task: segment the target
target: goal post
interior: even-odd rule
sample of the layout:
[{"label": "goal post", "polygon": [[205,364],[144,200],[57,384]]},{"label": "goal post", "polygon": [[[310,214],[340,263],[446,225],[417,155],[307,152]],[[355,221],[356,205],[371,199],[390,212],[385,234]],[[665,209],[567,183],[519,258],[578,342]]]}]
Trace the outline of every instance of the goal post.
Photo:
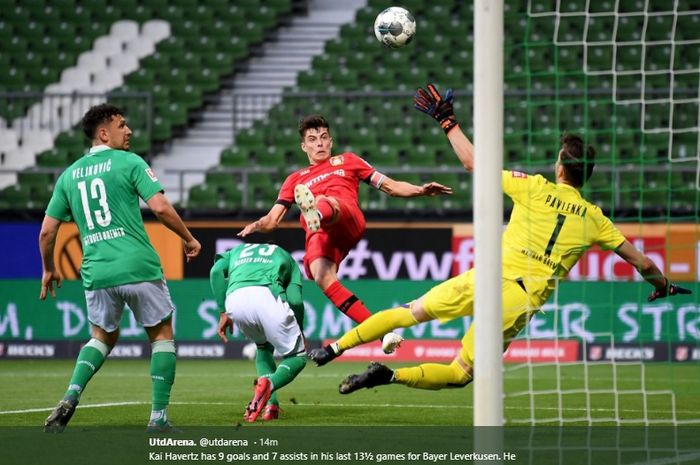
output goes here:
[{"label": "goal post", "polygon": [[474,204],[475,268],[475,288],[474,311],[475,337],[474,386],[474,426],[501,426],[503,422],[503,386],[502,355],[503,339],[502,332],[501,239],[503,224],[503,207],[501,175],[503,163],[503,0],[477,0],[474,5],[474,141],[475,147]]}]

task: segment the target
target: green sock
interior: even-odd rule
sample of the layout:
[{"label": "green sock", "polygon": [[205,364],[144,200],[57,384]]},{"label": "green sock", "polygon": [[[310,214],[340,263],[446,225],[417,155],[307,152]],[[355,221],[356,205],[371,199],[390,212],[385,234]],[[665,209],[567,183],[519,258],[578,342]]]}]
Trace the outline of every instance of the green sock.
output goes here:
[{"label": "green sock", "polygon": [[[269,343],[265,343],[265,345],[257,349],[255,361],[256,366],[256,370],[258,377],[273,374],[277,368],[274,359],[274,347]],[[273,392],[268,402],[270,404],[279,405],[276,395]]]},{"label": "green sock", "polygon": [[92,377],[100,368],[111,348],[99,340],[93,338],[82,348],[77,359],[76,363],[65,397],[70,397],[79,400],[81,394]]},{"label": "green sock", "polygon": [[174,382],[176,367],[176,360],[175,345],[173,340],[161,340],[152,343],[151,371],[152,385],[152,410],[155,412],[165,410],[169,403],[171,389]]},{"label": "green sock", "polygon": [[302,370],[306,364],[307,358],[306,353],[302,355],[292,356],[284,359],[280,364],[274,374],[270,377],[273,387],[273,392],[290,383]]}]

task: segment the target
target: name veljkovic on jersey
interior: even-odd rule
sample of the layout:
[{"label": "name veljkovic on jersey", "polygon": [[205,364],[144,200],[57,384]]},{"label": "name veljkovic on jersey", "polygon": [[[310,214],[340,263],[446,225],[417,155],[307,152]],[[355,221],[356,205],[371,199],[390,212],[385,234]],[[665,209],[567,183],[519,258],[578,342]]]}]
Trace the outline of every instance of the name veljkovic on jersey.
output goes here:
[{"label": "name veljkovic on jersey", "polygon": [[107,160],[107,161],[99,163],[93,165],[89,165],[77,168],[72,171],[72,179],[78,179],[86,177],[98,175],[107,172],[111,171],[111,160]]},{"label": "name veljkovic on jersey", "polygon": [[100,241],[107,240],[115,239],[126,235],[124,229],[121,227],[117,228],[111,229],[110,230],[102,231],[86,235],[83,239],[84,245],[88,245],[93,244]]},{"label": "name veljkovic on jersey", "polygon": [[562,212],[574,214],[583,218],[585,218],[587,212],[587,208],[585,205],[564,201],[550,194],[545,198],[545,204],[550,207]]},{"label": "name veljkovic on jersey", "polygon": [[245,258],[240,258],[233,263],[235,267],[239,266],[243,264],[254,263],[258,263],[271,264],[273,260],[261,257],[247,257]]},{"label": "name veljkovic on jersey", "polygon": [[305,184],[307,187],[311,187],[312,185],[324,180],[326,178],[331,175],[335,175],[343,177],[345,176],[345,172],[344,169],[339,169],[331,172],[322,174],[306,182]]}]

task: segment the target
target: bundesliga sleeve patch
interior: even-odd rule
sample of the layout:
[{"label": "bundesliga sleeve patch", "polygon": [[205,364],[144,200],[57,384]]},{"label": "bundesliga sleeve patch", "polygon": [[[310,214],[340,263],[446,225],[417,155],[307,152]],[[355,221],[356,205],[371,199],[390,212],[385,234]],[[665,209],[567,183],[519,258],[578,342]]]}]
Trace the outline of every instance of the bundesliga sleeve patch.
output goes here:
[{"label": "bundesliga sleeve patch", "polygon": [[518,171],[512,171],[512,177],[515,178],[527,178],[528,176],[526,173]]},{"label": "bundesliga sleeve patch", "polygon": [[158,180],[155,174],[152,170],[151,168],[146,168],[145,171],[146,173],[152,181],[156,182]]},{"label": "bundesliga sleeve patch", "polygon": [[385,176],[381,173],[377,171],[375,171],[370,177],[369,181],[370,185],[371,185],[377,189],[381,189],[380,188],[385,178]]}]

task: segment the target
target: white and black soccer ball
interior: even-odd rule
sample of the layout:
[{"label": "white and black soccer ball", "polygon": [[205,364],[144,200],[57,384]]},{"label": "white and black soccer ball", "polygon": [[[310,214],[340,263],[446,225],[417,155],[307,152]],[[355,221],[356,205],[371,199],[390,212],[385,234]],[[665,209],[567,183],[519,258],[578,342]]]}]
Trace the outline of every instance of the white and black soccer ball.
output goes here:
[{"label": "white and black soccer ball", "polygon": [[400,48],[410,43],[414,36],[416,31],[416,23],[414,18],[409,11],[401,7],[392,6],[378,14],[375,20],[374,27],[375,36],[384,45],[391,48]]}]

